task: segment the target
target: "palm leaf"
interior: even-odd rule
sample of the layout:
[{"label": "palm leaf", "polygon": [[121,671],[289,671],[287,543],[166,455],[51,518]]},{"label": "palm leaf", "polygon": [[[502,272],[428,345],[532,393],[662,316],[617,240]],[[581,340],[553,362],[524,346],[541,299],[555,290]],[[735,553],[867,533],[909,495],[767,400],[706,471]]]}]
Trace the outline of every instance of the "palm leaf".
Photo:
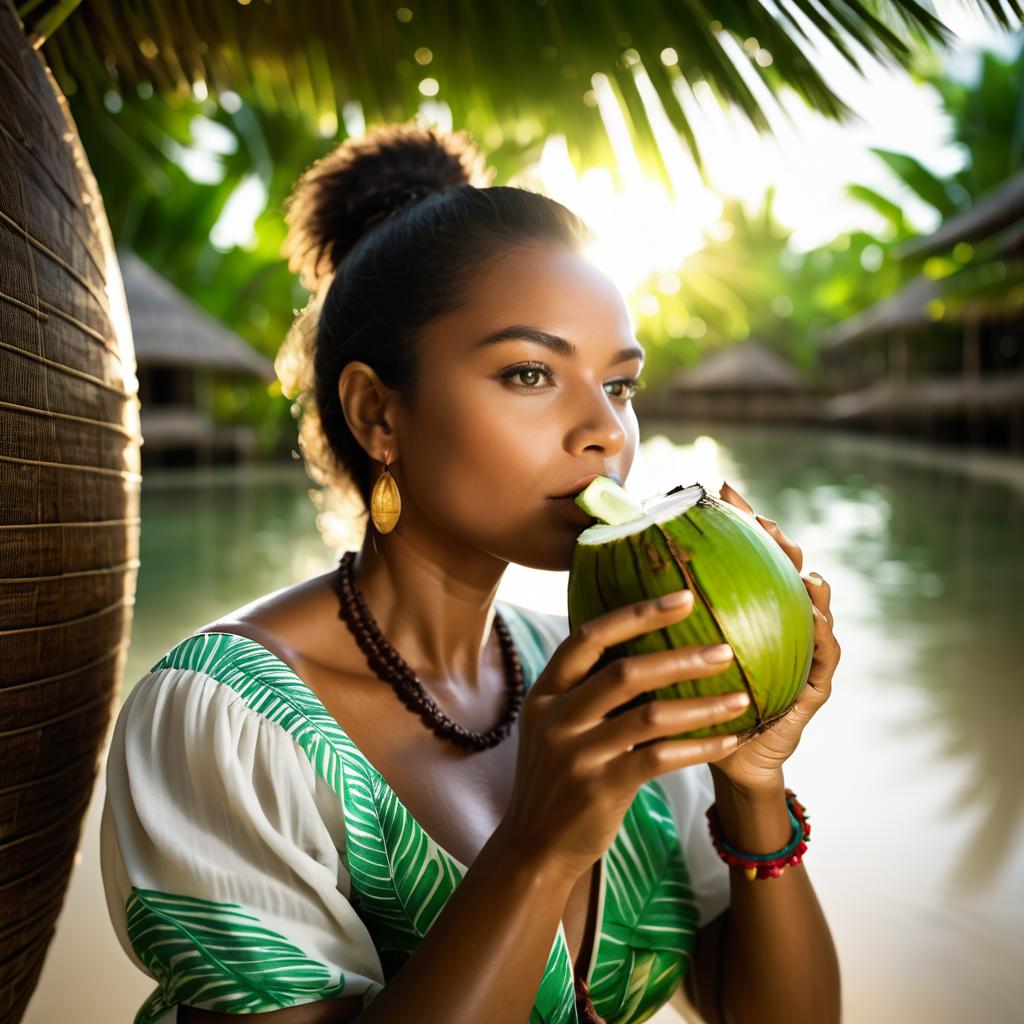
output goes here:
[{"label": "palm leaf", "polygon": [[401,803],[382,777],[366,765],[348,764],[345,775],[345,800],[347,861],[354,885],[371,920],[368,924],[382,958],[395,952],[408,955],[433,923],[462,877],[462,871],[455,861],[430,838]]},{"label": "palm leaf", "polygon": [[939,211],[944,219],[959,211],[959,206],[951,195],[946,182],[927,168],[916,158],[906,154],[880,148],[872,147],[871,151],[882,159],[904,184],[924,201]]},{"label": "palm leaf", "polygon": [[560,932],[555,941],[538,990],[538,994],[531,1012],[528,1024],[576,1024],[575,994],[572,970],[567,948],[562,940]]},{"label": "palm leaf", "polygon": [[181,1002],[215,1012],[254,1013],[335,997],[343,992],[347,981],[341,970],[312,959],[281,935],[261,925],[258,918],[244,911],[241,906],[134,887],[126,904],[128,938],[141,961],[160,983],[159,991],[147,1002],[148,1014],[158,1000],[168,1007]]},{"label": "palm leaf", "polygon": [[671,811],[663,788],[656,780],[642,786],[624,819],[622,828],[606,854],[605,908],[590,988],[592,1001],[598,1013],[631,1021],[643,1019],[668,1000],[685,973],[695,935],[698,916]]},{"label": "palm leaf", "polygon": [[[607,163],[607,144],[597,109],[583,101],[597,72],[615,81],[641,161],[671,186],[633,73],[644,68],[674,127],[701,167],[699,142],[672,88],[675,78],[707,82],[722,103],[737,107],[759,131],[771,132],[770,123],[747,79],[755,75],[773,96],[789,86],[826,117],[842,120],[851,112],[820,74],[809,44],[815,29],[851,65],[858,68],[855,47],[862,47],[884,63],[909,68],[920,48],[951,45],[954,35],[916,0],[780,0],[749,3],[725,0],[710,7],[687,0],[663,0],[659,4],[578,3],[567,0],[489,6],[484,13],[471,3],[435,3],[411,9],[362,0],[339,3],[188,4],[178,0],[92,0],[71,13],[66,24],[51,35],[57,19],[43,23],[41,11],[26,12],[27,29],[48,36],[43,50],[67,93],[81,88],[98,108],[107,89],[126,90],[148,80],[163,94],[186,94],[196,80],[206,83],[212,95],[229,88],[273,109],[304,111],[312,118],[337,111],[338,97],[359,99],[369,121],[409,117],[422,100],[420,79],[434,78],[457,123],[480,137],[496,125],[523,144],[558,130],[568,137],[571,152],[583,163]],[[1006,29],[1023,17],[1019,1],[987,0],[973,2]],[[753,40],[772,56],[768,67],[723,41],[726,35],[735,43]],[[413,54],[426,46],[432,58],[421,66]],[[674,49],[679,61],[665,64],[661,53]]]},{"label": "palm leaf", "polygon": [[899,234],[904,234],[907,229],[906,220],[902,207],[868,186],[857,184],[846,185],[845,191],[848,196],[863,202],[891,223]]}]

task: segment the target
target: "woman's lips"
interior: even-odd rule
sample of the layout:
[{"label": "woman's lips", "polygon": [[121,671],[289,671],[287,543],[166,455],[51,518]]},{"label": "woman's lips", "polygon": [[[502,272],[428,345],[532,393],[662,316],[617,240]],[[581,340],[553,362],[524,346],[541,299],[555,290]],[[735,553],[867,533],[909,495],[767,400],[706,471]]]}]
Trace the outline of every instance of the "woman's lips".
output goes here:
[{"label": "woman's lips", "polygon": [[554,498],[575,497],[600,475],[605,475],[621,487],[622,481],[621,477],[617,472],[609,471],[603,474],[594,473],[580,478],[568,488],[562,491],[560,495],[552,496]]},{"label": "woman's lips", "polygon": [[589,525],[597,521],[596,519],[575,503],[575,495],[565,496],[566,497],[549,498],[548,502],[568,518],[582,525]]},{"label": "woman's lips", "polygon": [[594,473],[580,478],[568,487],[563,490],[559,495],[552,496],[552,500],[562,500],[566,498],[573,498],[583,491],[593,480],[597,478],[600,474]]}]

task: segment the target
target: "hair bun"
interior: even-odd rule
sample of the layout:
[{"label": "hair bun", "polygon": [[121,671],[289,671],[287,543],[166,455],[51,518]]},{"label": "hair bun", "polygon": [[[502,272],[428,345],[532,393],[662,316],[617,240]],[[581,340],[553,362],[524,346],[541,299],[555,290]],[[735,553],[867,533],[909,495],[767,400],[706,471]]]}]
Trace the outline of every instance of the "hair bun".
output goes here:
[{"label": "hair bun", "polygon": [[282,249],[290,270],[299,272],[302,285],[314,292],[325,278],[332,275],[358,239],[379,220],[407,204],[450,187],[465,184],[486,188],[494,177],[467,131],[447,132],[413,118],[411,122],[378,124],[359,137],[345,140],[303,172],[285,203],[287,233]]}]

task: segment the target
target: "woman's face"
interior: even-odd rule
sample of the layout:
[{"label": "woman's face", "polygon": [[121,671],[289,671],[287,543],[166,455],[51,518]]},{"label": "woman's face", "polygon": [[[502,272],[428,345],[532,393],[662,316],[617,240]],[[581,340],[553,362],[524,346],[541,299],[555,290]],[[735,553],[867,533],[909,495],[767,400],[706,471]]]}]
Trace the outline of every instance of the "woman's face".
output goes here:
[{"label": "woman's face", "polygon": [[587,525],[572,501],[554,502],[553,496],[566,493],[583,476],[616,474],[625,482],[634,457],[639,427],[629,399],[643,360],[622,296],[609,278],[581,256],[565,248],[539,244],[506,254],[483,271],[463,309],[432,321],[421,337],[422,364],[415,407],[398,426],[399,463],[394,470],[403,495],[403,518],[409,501],[426,528],[447,531],[457,546],[469,545],[507,562],[557,571],[569,569],[576,537]]}]

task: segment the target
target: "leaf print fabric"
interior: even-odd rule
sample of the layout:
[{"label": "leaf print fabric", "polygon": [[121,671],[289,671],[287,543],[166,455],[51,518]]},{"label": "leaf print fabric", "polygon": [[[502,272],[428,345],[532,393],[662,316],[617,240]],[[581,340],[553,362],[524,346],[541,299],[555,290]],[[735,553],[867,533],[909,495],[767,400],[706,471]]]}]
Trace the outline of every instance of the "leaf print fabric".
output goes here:
[{"label": "leaf print fabric", "polygon": [[[101,827],[101,859],[111,919],[127,955],[158,983],[133,1024],[169,1024],[179,1002],[221,1012],[253,1013],[345,995],[362,995],[365,1007],[410,956],[469,869],[434,842],[316,697],[286,664],[253,640],[225,632],[189,636],[165,655],[133,688],[116,721],[107,762],[107,795]],[[686,971],[697,927],[728,904],[728,874],[697,826],[713,796],[705,765],[704,772],[673,773],[642,786],[603,862],[594,949],[587,977],[595,1007],[611,1024],[635,1024],[666,1002]],[[533,683],[568,630],[567,619],[497,602],[520,654],[528,686]],[[564,928],[558,927],[533,1008],[530,1024],[576,1024],[572,969]],[[690,865],[696,865],[703,891],[691,889]]]}]

